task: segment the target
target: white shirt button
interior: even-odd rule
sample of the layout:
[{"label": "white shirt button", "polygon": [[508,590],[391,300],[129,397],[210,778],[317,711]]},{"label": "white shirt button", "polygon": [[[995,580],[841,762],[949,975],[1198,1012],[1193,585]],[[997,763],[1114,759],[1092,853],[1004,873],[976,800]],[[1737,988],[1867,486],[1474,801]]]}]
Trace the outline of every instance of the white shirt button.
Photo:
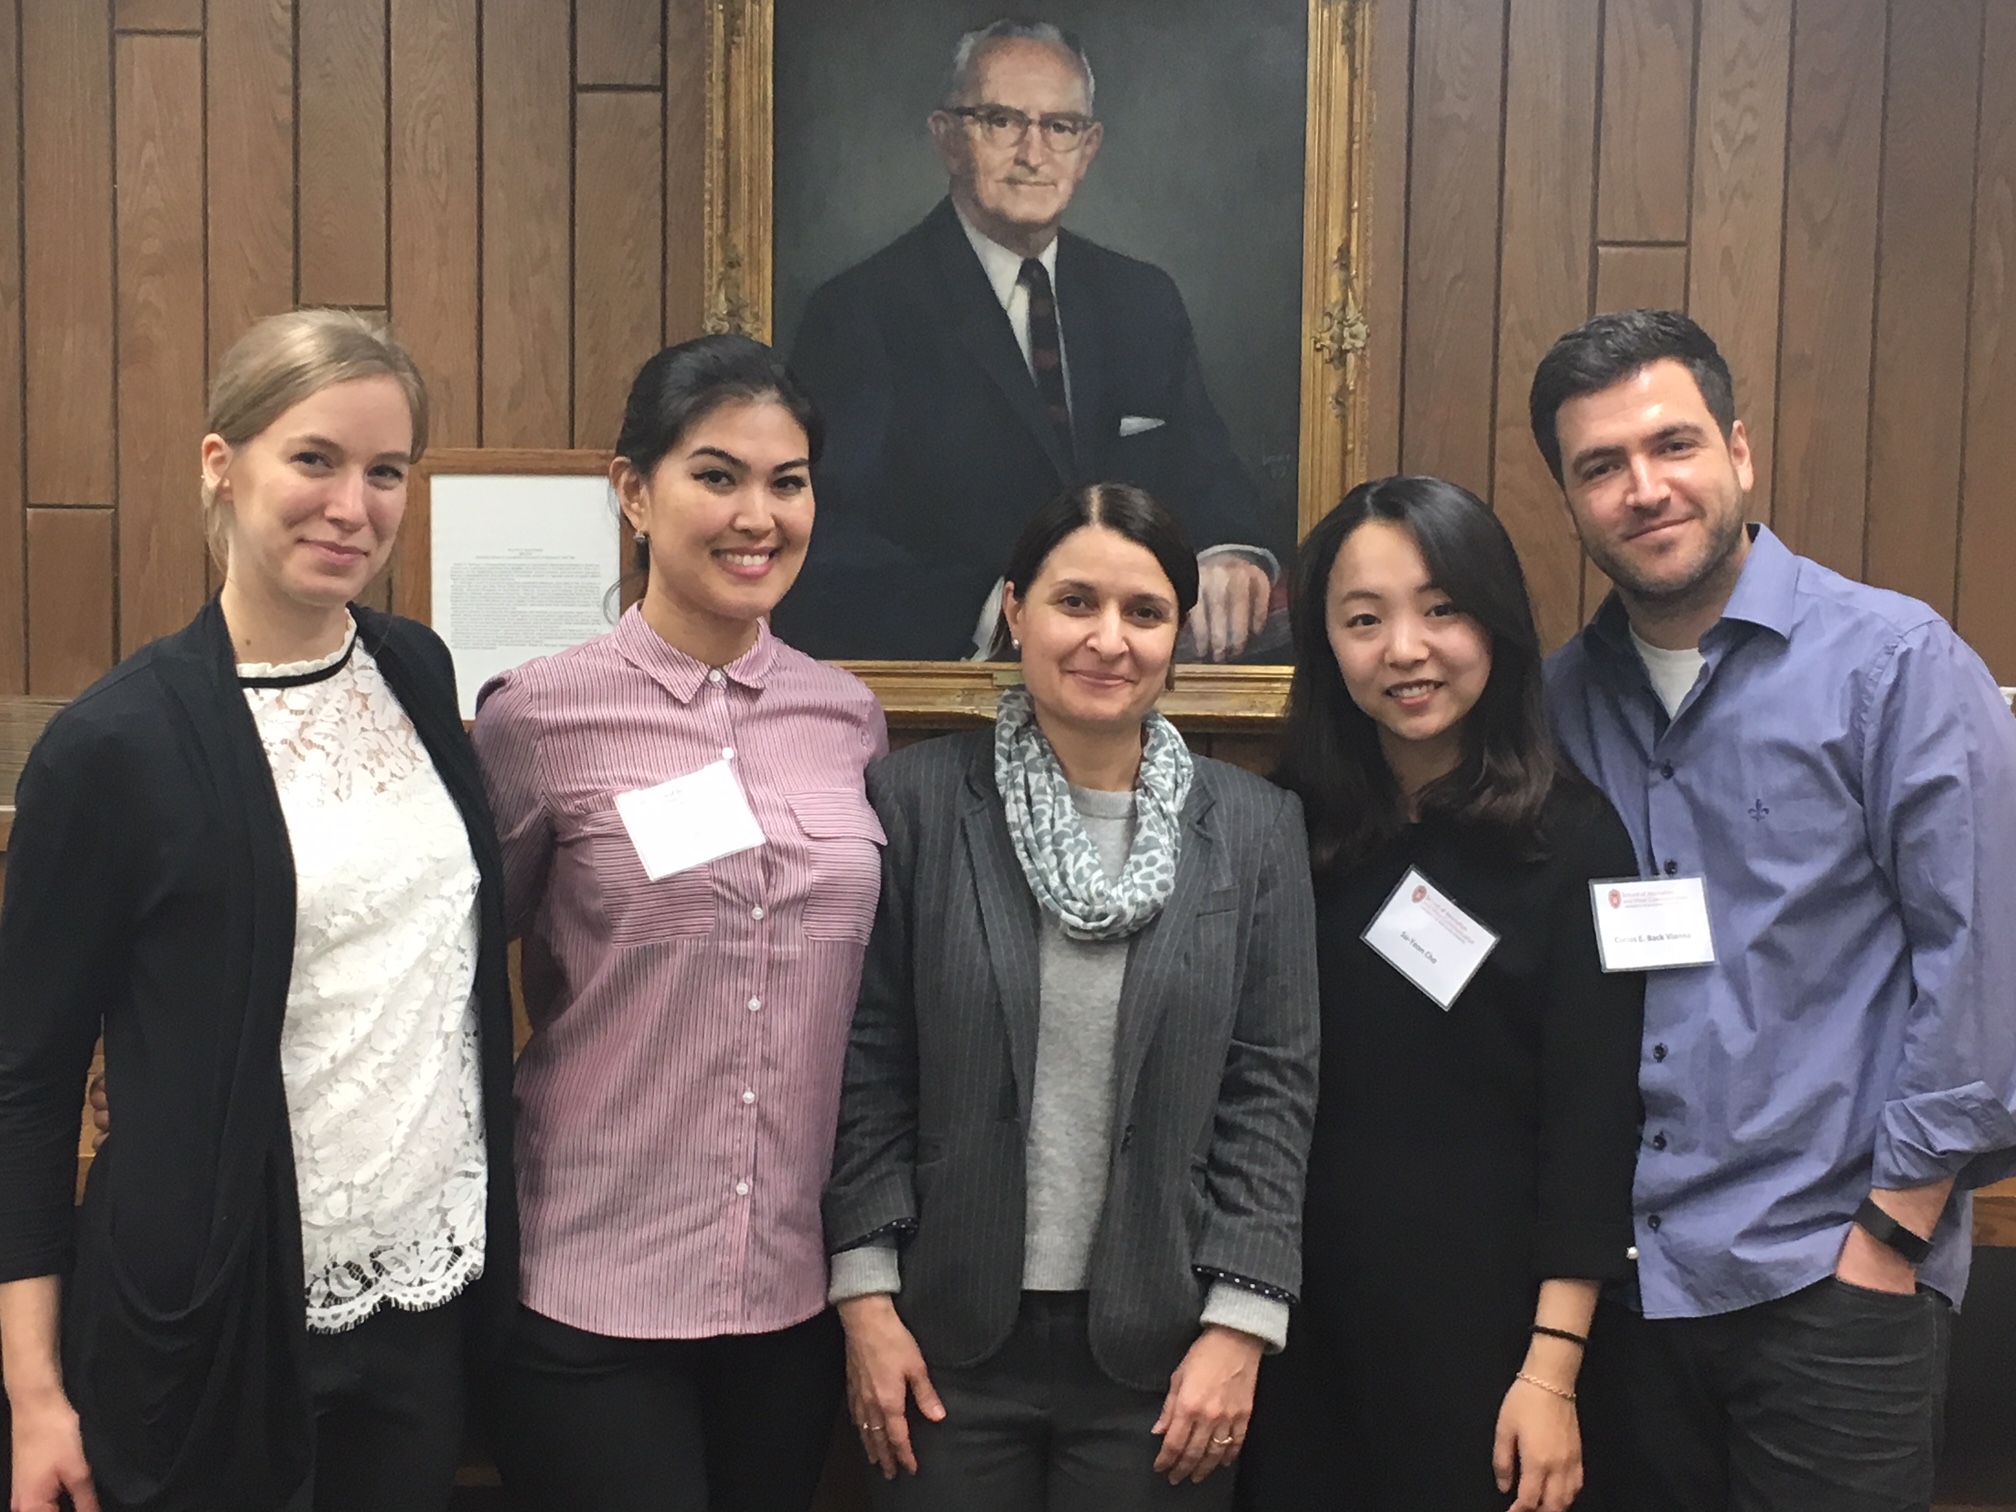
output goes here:
[{"label": "white shirt button", "polygon": [[1634,1245],[1627,1248],[1626,1257],[1628,1260],[1635,1261],[1639,1258],[1639,1249]]},{"label": "white shirt button", "polygon": [[751,1089],[745,1089],[741,1096],[741,1100],[745,1105],[754,1103],[756,1099],[756,1094]]},{"label": "white shirt button", "polygon": [[748,1010],[752,1012],[758,1011],[761,1006],[761,997],[753,996],[748,999],[747,1006]]},{"label": "white shirt button", "polygon": [[721,757],[724,759],[732,759],[735,755],[735,749],[731,746],[724,746],[721,750]]},{"label": "white shirt button", "polygon": [[751,909],[751,916],[753,920],[760,921],[765,917],[765,911],[761,905],[757,905]]},{"label": "white shirt button", "polygon": [[734,1190],[738,1196],[747,1196],[750,1190],[750,1184],[745,1180],[736,1183]]},{"label": "white shirt button", "polygon": [[723,682],[724,676],[721,670],[717,669],[711,669],[708,674],[708,681],[715,684],[719,684]]}]

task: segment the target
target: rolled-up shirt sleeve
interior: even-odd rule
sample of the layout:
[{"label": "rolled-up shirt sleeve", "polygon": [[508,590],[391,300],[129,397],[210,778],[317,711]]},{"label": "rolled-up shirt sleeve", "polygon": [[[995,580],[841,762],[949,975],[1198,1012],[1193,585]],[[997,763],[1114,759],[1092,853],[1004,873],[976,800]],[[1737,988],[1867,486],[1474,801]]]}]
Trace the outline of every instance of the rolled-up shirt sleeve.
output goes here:
[{"label": "rolled-up shirt sleeve", "polygon": [[1952,1178],[1964,1190],[2016,1174],[2016,726],[1985,666],[1943,622],[1933,622],[1900,639],[1865,697],[1862,774],[1871,851],[1896,892],[1909,948],[1912,994],[1899,1069],[1883,1109],[1874,1151],[1873,1185],[1898,1190]]},{"label": "rolled-up shirt sleeve", "polygon": [[895,1295],[901,1291],[900,1257],[896,1238],[892,1235],[840,1251],[830,1256],[828,1302],[835,1304],[863,1296],[879,1294]]}]

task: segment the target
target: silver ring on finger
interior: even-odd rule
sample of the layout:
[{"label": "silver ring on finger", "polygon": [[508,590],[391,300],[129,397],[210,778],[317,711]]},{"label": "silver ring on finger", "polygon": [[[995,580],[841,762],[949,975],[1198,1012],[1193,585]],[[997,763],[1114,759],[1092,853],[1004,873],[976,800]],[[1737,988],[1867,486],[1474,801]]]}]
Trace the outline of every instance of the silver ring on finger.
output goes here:
[{"label": "silver ring on finger", "polygon": [[1209,1442],[1212,1446],[1220,1448],[1230,1446],[1236,1441],[1234,1436],[1229,1435],[1224,1437],[1212,1437]]}]

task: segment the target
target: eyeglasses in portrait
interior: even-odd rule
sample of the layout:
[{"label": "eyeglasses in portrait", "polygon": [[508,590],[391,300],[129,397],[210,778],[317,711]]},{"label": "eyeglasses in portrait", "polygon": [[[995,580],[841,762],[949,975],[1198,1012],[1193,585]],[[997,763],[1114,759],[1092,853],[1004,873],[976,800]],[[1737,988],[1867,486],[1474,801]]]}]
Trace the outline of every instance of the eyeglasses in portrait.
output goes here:
[{"label": "eyeglasses in portrait", "polygon": [[[742,0],[738,46],[757,54],[766,21],[771,48],[771,216],[738,244],[733,184],[721,195],[716,307],[727,323],[768,330],[826,417],[825,447],[813,474],[818,518],[804,575],[774,617],[780,635],[816,655],[847,660],[959,661],[982,655],[994,629],[1001,567],[1028,516],[1067,485],[1096,479],[1135,483],[1172,507],[1199,553],[1203,592],[1180,653],[1192,661],[1286,662],[1286,582],[1299,529],[1341,491],[1352,430],[1351,366],[1362,340],[1350,254],[1357,213],[1350,173],[1361,122],[1351,76],[1362,45],[1356,0],[1060,0],[1040,16],[1006,20],[984,5],[932,1]],[[721,124],[730,139],[738,126],[732,99]],[[770,268],[754,240],[770,229]]]}]

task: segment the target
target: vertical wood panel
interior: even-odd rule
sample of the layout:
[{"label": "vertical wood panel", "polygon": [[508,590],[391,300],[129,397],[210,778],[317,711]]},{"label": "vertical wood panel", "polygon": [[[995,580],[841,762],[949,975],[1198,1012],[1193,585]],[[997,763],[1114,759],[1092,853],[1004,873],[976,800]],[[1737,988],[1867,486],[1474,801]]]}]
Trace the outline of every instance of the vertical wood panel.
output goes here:
[{"label": "vertical wood panel", "polygon": [[28,2],[21,7],[24,192],[28,498],[35,503],[111,503],[115,496],[114,441],[111,71],[109,16],[103,4]]},{"label": "vertical wood panel", "polygon": [[144,30],[200,32],[203,26],[204,0],[114,0],[115,26],[121,30]]},{"label": "vertical wood panel", "polygon": [[1852,577],[1862,572],[1868,456],[1869,392],[1877,226],[1875,192],[1880,167],[1886,0],[1797,0],[1789,137],[1774,526],[1792,548]]},{"label": "vertical wood panel", "polygon": [[27,513],[26,548],[30,619],[28,691],[36,696],[69,697],[82,690],[114,665],[113,582],[113,512],[108,508],[30,508]]},{"label": "vertical wood panel", "polygon": [[1531,436],[1526,399],[1534,370],[1554,340],[1587,317],[1599,60],[1600,0],[1512,0],[1509,15],[1506,96],[1505,170],[1500,214],[1502,233],[1493,504],[1520,553],[1544,644],[1550,648],[1566,640],[1580,624],[1581,556],[1558,490]]},{"label": "vertical wood panel", "polygon": [[1604,17],[1602,129],[1597,225],[1601,240],[1683,242],[1688,235],[1690,127],[1694,94],[1695,0],[1607,0]]},{"label": "vertical wood panel", "polygon": [[1416,10],[1412,114],[1412,144],[1401,450],[1405,470],[1433,473],[1487,495],[1491,486],[1494,356],[1483,334],[1496,328],[1498,241],[1493,207],[1498,203],[1501,149],[1502,63],[1505,45],[1503,0],[1420,0]]},{"label": "vertical wood panel", "polygon": [[1980,144],[1975,194],[1976,233],[1971,308],[1967,428],[1959,557],[1958,628],[1988,663],[2001,685],[2016,685],[2016,481],[2016,6],[1990,6],[1983,55]]},{"label": "vertical wood panel", "polygon": [[574,446],[613,447],[630,382],[638,366],[658,349],[664,322],[661,296],[662,165],[658,127],[661,103],[653,93],[583,93],[577,102],[575,225],[593,230],[578,240],[575,273]]},{"label": "vertical wood panel", "polygon": [[[1399,472],[1408,206],[1408,135],[1412,38],[1412,5],[1398,4],[1377,8],[1360,20],[1372,27],[1368,72],[1371,95],[1368,121],[1365,300],[1368,338],[1360,369],[1360,382],[1367,386],[1364,456],[1368,478]],[[1347,488],[1362,480],[1346,478]]]},{"label": "vertical wood panel", "polygon": [[1744,420],[1757,463],[1757,483],[1751,506],[1754,517],[1770,518],[1783,227],[1783,195],[1792,0],[1701,0],[1699,62],[1689,312],[1715,339],[1733,371],[1739,416]]},{"label": "vertical wood panel", "polygon": [[209,353],[213,364],[256,319],[293,308],[295,286],[293,28],[291,0],[208,0],[209,22],[205,40],[208,73],[207,116]]},{"label": "vertical wood panel", "polygon": [[575,22],[577,55],[576,78],[584,86],[659,86],[661,65],[660,36],[664,0],[576,0]]},{"label": "vertical wood panel", "polygon": [[1888,59],[1875,353],[1872,387],[1866,571],[1868,580],[1919,597],[1949,617],[1954,611],[1967,329],[1982,0],[1912,0],[1908,6],[1893,6]]},{"label": "vertical wood panel", "polygon": [[708,26],[706,0],[666,0],[666,54],[664,101],[665,203],[664,258],[666,287],[664,340],[671,344],[703,333],[706,301],[704,270],[704,179],[707,144],[705,104]]},{"label": "vertical wood panel", "polygon": [[119,560],[133,568],[119,574],[119,640],[123,654],[182,625],[204,599],[204,555],[195,480],[204,409],[202,74],[201,41],[189,36],[134,35],[117,40],[117,207],[120,436]]},{"label": "vertical wood panel", "polygon": [[[571,73],[567,8],[547,0],[490,0],[485,9],[482,56],[484,201],[483,206],[483,443],[490,446],[564,447],[570,444],[571,160]],[[699,220],[697,197],[688,213]]]},{"label": "vertical wood panel", "polygon": [[477,40],[478,0],[392,0],[391,286],[390,306],[399,336],[413,354],[430,386],[432,445],[475,446],[480,437],[478,221],[479,217]]},{"label": "vertical wood panel", "polygon": [[1598,246],[1594,314],[1639,309],[1685,309],[1688,253],[1685,246]]},{"label": "vertical wood panel", "polygon": [[18,0],[0,0],[0,78],[7,90],[0,98],[0,694],[17,695],[26,692],[25,500],[23,496],[24,435],[22,421],[23,378],[21,332],[20,202]]},{"label": "vertical wood panel", "polygon": [[382,306],[386,299],[386,199],[387,185],[385,12],[383,0],[299,0],[299,290],[302,303]]}]

